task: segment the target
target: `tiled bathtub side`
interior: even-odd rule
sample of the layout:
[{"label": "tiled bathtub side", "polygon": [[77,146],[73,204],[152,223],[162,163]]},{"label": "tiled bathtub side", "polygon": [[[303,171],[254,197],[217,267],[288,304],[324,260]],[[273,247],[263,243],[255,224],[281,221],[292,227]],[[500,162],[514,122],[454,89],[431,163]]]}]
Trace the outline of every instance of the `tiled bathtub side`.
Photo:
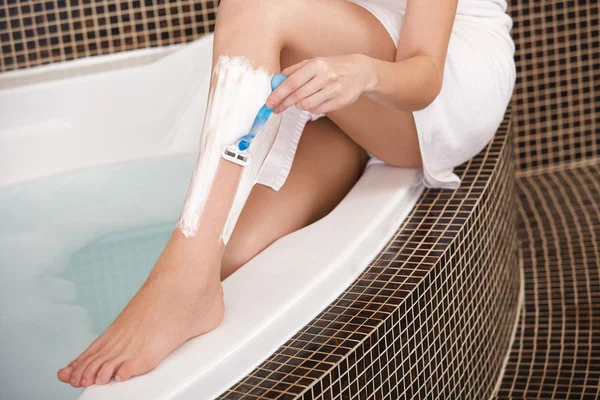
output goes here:
[{"label": "tiled bathtub side", "polygon": [[515,324],[520,286],[520,269],[517,257],[512,150],[509,135],[509,119],[508,115],[493,142],[479,155],[458,170],[464,182],[459,190],[427,190],[415,208],[386,247],[356,281],[341,296],[262,364],[220,397],[224,399],[295,398],[309,399],[426,398],[486,398],[492,394],[510,345]]}]

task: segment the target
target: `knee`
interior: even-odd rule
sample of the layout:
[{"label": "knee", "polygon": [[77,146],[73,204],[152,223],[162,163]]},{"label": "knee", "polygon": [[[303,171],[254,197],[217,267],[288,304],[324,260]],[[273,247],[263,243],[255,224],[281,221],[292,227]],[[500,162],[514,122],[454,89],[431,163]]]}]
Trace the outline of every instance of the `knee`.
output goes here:
[{"label": "knee", "polygon": [[251,29],[256,28],[257,24],[282,23],[281,18],[287,14],[291,14],[292,7],[303,2],[296,0],[221,0],[218,11],[218,20],[230,19],[234,19],[239,22],[246,22],[242,26],[247,26]]}]

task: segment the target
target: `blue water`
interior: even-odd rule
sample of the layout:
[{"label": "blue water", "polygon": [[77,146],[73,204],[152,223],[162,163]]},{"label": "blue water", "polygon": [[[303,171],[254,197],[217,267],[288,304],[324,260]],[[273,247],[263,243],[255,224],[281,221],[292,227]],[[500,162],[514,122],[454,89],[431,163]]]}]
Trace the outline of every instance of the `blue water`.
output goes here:
[{"label": "blue water", "polygon": [[194,166],[195,156],[176,156],[90,169],[42,179],[0,189],[0,399],[74,399],[82,392],[56,380],[56,371],[78,354],[109,325],[142,284],[168,239],[180,213]]}]

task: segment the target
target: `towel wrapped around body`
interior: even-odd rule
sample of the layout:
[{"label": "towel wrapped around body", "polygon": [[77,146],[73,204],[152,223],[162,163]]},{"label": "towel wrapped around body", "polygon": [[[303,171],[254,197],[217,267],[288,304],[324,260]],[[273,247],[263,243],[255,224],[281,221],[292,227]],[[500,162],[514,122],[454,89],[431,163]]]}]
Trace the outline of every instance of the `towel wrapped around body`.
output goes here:
[{"label": "towel wrapped around body", "polygon": [[[459,0],[446,57],[441,91],[432,103],[422,110],[413,112],[418,136],[423,166],[422,181],[426,187],[454,189],[460,187],[460,180],[452,169],[476,155],[491,141],[501,122],[512,95],[516,78],[516,69],[514,60],[515,46],[510,34],[512,20],[506,12],[506,0]],[[283,114],[282,123],[273,147],[263,166],[257,182],[277,190],[283,185],[291,167],[299,139],[306,123],[323,116],[299,110],[295,107],[289,107]],[[371,13],[381,22],[397,46],[406,8],[406,0],[347,0],[364,8]],[[367,165],[383,162],[372,155]]]}]

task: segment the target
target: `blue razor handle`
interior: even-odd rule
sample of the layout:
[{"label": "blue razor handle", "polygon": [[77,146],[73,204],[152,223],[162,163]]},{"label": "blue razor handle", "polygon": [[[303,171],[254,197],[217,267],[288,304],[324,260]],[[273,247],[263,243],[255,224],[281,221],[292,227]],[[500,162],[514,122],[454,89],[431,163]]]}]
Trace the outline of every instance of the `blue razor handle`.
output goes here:
[{"label": "blue razor handle", "polygon": [[[239,138],[236,142],[237,147],[240,151],[244,151],[248,149],[252,140],[256,135],[261,128],[265,125],[268,119],[272,113],[272,109],[267,107],[265,103],[258,112],[255,118],[249,133]],[[271,89],[274,90],[288,77],[282,74],[277,74],[272,77],[271,82]]]},{"label": "blue razor handle", "polygon": [[273,91],[288,77],[280,73],[273,76],[271,80],[271,87]]}]

